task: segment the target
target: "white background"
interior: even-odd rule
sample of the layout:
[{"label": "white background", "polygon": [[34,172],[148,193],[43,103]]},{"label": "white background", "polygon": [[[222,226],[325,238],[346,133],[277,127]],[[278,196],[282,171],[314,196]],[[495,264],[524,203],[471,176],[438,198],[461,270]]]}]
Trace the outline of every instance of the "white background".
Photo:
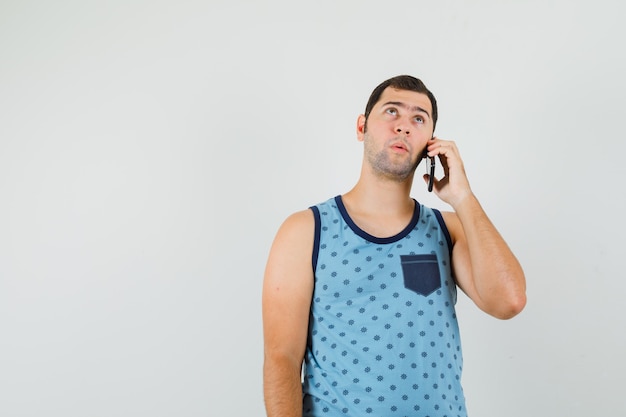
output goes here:
[{"label": "white background", "polygon": [[[528,279],[528,306],[520,316],[505,322],[486,316],[461,296],[458,305],[465,355],[464,382],[470,415],[484,417],[626,415],[624,306],[624,211],[626,83],[624,7],[620,1],[316,1],[57,1],[1,0],[0,5],[0,416],[263,416],[261,286],[266,256],[277,228],[287,215],[350,189],[358,177],[362,153],[354,128],[372,89],[387,77],[407,73],[422,78],[439,100],[438,136],[458,142],[475,193],[522,263]],[[447,210],[446,206],[425,193],[421,178],[412,191],[417,200]]]}]

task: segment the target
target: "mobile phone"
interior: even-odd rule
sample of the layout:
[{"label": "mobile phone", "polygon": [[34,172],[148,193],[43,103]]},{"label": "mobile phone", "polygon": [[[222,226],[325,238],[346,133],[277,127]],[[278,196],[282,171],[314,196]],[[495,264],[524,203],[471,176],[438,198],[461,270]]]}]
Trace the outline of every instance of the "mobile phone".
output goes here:
[{"label": "mobile phone", "polygon": [[428,192],[432,192],[433,188],[434,181],[435,167],[435,158],[433,157],[427,157],[430,163],[427,167],[427,171],[429,171]]}]

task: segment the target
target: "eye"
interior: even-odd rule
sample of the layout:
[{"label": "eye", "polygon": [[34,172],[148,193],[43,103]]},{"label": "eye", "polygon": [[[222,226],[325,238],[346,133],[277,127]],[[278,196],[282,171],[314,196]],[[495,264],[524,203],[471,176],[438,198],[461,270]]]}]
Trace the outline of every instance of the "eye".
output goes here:
[{"label": "eye", "polygon": [[425,121],[423,117],[421,116],[417,116],[413,119],[418,123],[424,123]]},{"label": "eye", "polygon": [[397,109],[393,108],[387,108],[385,111],[386,113],[394,116],[397,115]]}]

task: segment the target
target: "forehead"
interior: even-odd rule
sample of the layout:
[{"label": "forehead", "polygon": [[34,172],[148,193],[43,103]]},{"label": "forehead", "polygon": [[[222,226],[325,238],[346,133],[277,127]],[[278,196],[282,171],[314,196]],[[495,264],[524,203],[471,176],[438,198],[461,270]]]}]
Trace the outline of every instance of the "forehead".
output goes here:
[{"label": "forehead", "polygon": [[397,102],[405,104],[409,108],[420,108],[426,110],[430,116],[432,113],[432,106],[430,100],[426,94],[408,90],[401,90],[389,87],[387,87],[383,92],[379,100],[376,104],[376,107],[380,107],[390,102]]}]

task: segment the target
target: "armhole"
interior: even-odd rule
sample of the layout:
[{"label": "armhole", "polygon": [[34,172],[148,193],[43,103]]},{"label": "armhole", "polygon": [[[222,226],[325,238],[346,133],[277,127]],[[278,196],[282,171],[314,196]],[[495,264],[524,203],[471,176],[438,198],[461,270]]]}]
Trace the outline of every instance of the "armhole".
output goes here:
[{"label": "armhole", "polygon": [[445,237],[447,244],[450,257],[451,259],[452,255],[452,242],[450,234],[445,222],[441,213],[438,209],[432,209],[440,225],[442,231]]},{"label": "armhole", "polygon": [[321,222],[320,213],[318,207],[312,205],[311,209],[313,213],[315,221],[314,240],[313,248],[312,253],[312,267],[314,274],[316,269],[318,259],[319,249],[321,230]]}]

